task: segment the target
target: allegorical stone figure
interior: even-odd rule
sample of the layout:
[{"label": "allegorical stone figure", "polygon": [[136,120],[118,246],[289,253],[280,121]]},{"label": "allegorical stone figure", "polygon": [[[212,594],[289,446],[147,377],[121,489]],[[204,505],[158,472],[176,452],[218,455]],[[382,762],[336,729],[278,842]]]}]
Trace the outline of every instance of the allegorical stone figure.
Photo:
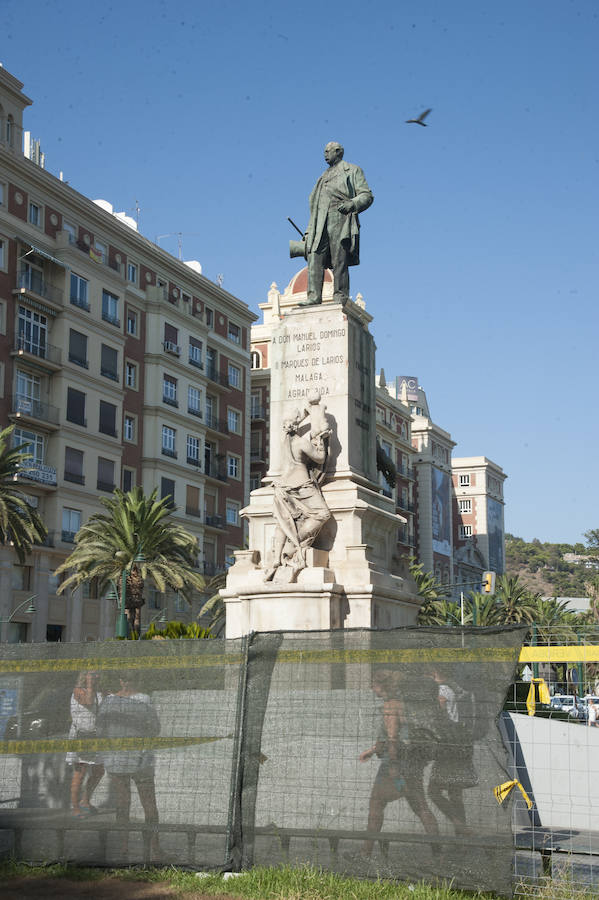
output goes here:
[{"label": "allegorical stone figure", "polygon": [[349,278],[348,267],[359,264],[359,225],[358,213],[368,208],[374,200],[361,167],[343,161],[344,149],[338,142],[330,142],[325,146],[324,155],[329,168],[318,180],[309,198],[310,212],[310,221],[305,235],[308,266],[308,288],[307,299],[301,306],[308,306],[322,303],[322,292],[325,269],[332,268],[334,278],[334,301],[344,304],[349,300]]},{"label": "allegorical stone figure", "polygon": [[[284,444],[283,467],[281,477],[274,484],[274,513],[277,523],[274,542],[274,557],[272,566],[265,574],[265,581],[272,580],[280,567],[289,567],[288,582],[295,582],[298,574],[306,565],[305,550],[311,547],[322,528],[331,516],[320,487],[327,458],[328,442],[331,432],[323,409],[319,405],[321,396],[314,388],[307,396],[309,407],[302,412],[296,409],[293,416],[284,420]],[[298,433],[300,424],[306,417],[310,417],[310,431],[302,435]]]}]

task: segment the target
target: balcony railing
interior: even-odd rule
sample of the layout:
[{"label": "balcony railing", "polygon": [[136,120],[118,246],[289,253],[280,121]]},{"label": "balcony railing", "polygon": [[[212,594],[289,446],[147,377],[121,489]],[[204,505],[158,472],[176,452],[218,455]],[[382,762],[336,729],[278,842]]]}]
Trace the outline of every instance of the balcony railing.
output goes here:
[{"label": "balcony railing", "polygon": [[61,538],[63,542],[74,543],[76,532],[68,531],[63,529],[61,533]]},{"label": "balcony railing", "polygon": [[179,404],[177,400],[171,396],[165,394],[164,393],[162,398],[163,402],[164,403],[173,407],[178,408]]},{"label": "balcony railing", "polygon": [[406,477],[414,479],[415,478],[414,471],[413,467],[407,466],[396,466],[397,474],[402,475]]},{"label": "balcony railing", "polygon": [[18,473],[18,477],[48,485],[54,486],[57,485],[57,470],[38,461],[30,460],[23,464],[23,465]]},{"label": "balcony railing", "polygon": [[121,324],[120,319],[116,316],[104,310],[102,312],[102,319],[110,324],[116,326],[114,327],[120,328]]},{"label": "balcony railing", "polygon": [[21,271],[18,277],[18,287],[42,297],[56,304],[62,304],[63,300],[63,291],[55,286],[45,281],[42,276],[35,271],[31,270]]},{"label": "balcony railing", "polygon": [[406,501],[401,498],[398,498],[397,503],[398,508],[400,508],[405,511],[413,512],[415,511],[415,507],[413,503]]},{"label": "balcony railing", "polygon": [[203,370],[204,366],[203,362],[199,359],[195,358],[194,357],[190,355],[189,358],[189,364],[199,369]]},{"label": "balcony railing", "polygon": [[265,410],[263,406],[251,406],[251,420],[263,420],[265,417]]},{"label": "balcony railing", "polygon": [[75,355],[75,354],[70,353],[68,358],[70,362],[79,366],[88,370],[89,366],[88,361]]},{"label": "balcony railing", "polygon": [[13,407],[12,412],[18,416],[23,415],[57,425],[59,420],[58,412],[57,408],[26,396],[16,394],[13,399]]},{"label": "balcony railing", "polygon": [[250,448],[250,460],[256,460],[263,459],[263,452],[261,448]]},{"label": "balcony railing", "polygon": [[188,413],[199,418],[202,418],[203,416],[201,409],[197,407],[188,406]]},{"label": "balcony railing", "polygon": [[201,461],[199,457],[195,457],[187,455],[187,462],[188,464],[196,467],[199,468],[201,467]]},{"label": "balcony railing", "polygon": [[71,472],[65,470],[64,475],[64,480],[67,481],[78,484],[83,485],[85,484],[85,478],[82,474]]},{"label": "balcony railing", "polygon": [[211,414],[207,413],[205,417],[206,426],[211,429],[218,431],[222,433],[228,433],[228,429],[227,422],[219,419]]},{"label": "balcony railing", "polygon": [[207,526],[222,529],[226,529],[225,518],[219,515],[206,515],[205,519],[205,523]]},{"label": "balcony railing", "polygon": [[203,574],[209,577],[213,577],[217,575],[224,574],[227,570],[226,566],[217,564],[212,562],[205,562],[200,565],[203,570]]},{"label": "balcony railing", "polygon": [[15,346],[15,350],[21,353],[27,353],[60,366],[62,357],[61,350],[53,345],[49,344],[42,340],[35,341],[23,334],[19,334],[16,339]]},{"label": "balcony railing", "polygon": [[202,512],[201,510],[194,507],[188,506],[186,506],[186,514],[197,518],[201,518],[202,516]]},{"label": "balcony railing", "polygon": [[174,459],[178,458],[177,457],[177,452],[173,449],[168,448],[163,446],[161,449],[161,454]]},{"label": "balcony railing", "polygon": [[97,481],[97,490],[110,493],[113,493],[115,489],[115,485],[112,483],[103,481],[99,479]]},{"label": "balcony railing", "polygon": [[228,379],[224,378],[213,365],[206,368],[206,374],[208,378],[212,381],[216,383],[224,386],[228,386]]},{"label": "balcony railing", "polygon": [[74,295],[70,295],[70,303],[87,312],[91,311],[90,310],[90,302],[86,299],[80,298]]},{"label": "balcony railing", "polygon": [[215,479],[225,482],[229,479],[228,478],[225,472],[217,468],[217,466],[212,465],[210,466],[206,465],[204,469],[204,474]]}]

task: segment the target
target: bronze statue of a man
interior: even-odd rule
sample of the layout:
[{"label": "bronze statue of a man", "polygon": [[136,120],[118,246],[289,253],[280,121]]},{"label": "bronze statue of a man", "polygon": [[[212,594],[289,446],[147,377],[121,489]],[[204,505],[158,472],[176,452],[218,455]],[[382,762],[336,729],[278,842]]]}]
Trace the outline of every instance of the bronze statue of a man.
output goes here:
[{"label": "bronze statue of a man", "polygon": [[334,301],[344,304],[349,300],[349,278],[348,267],[359,264],[359,227],[358,213],[368,208],[374,199],[361,168],[343,160],[344,149],[338,142],[330,142],[325,146],[324,155],[329,168],[318,180],[309,198],[310,220],[305,236],[308,267],[308,287],[307,300],[299,305],[308,306],[322,303],[322,292],[325,269],[332,268],[334,279]]}]

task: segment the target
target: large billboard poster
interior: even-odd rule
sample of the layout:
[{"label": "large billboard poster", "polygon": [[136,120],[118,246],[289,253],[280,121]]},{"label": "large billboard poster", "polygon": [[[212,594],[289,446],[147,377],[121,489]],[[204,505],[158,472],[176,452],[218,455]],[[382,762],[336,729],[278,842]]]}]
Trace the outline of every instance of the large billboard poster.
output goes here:
[{"label": "large billboard poster", "polygon": [[503,505],[493,499],[488,498],[487,503],[487,521],[489,556],[489,569],[501,574],[504,570],[503,547]]},{"label": "large billboard poster", "polygon": [[433,551],[446,556],[451,556],[450,521],[450,476],[445,472],[433,467],[432,472],[432,543]]},{"label": "large billboard poster", "polygon": [[405,385],[407,392],[407,399],[410,401],[418,400],[418,376],[396,376],[396,397],[400,399],[402,388]]}]

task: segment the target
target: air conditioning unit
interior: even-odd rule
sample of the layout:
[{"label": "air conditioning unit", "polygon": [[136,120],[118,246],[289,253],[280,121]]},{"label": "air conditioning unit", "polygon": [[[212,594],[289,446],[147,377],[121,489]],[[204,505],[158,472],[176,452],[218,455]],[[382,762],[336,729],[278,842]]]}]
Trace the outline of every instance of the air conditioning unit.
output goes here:
[{"label": "air conditioning unit", "polygon": [[165,351],[172,353],[176,355],[180,355],[180,346],[170,341],[164,341],[163,346]]}]

